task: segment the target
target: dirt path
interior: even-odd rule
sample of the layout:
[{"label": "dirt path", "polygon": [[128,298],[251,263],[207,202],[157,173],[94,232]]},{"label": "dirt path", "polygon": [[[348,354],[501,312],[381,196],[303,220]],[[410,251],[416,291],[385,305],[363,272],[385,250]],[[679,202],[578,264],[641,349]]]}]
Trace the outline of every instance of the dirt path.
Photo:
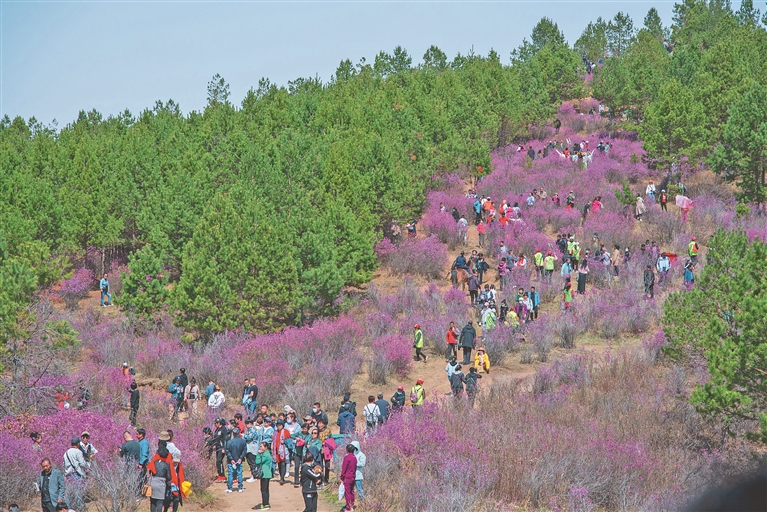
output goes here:
[{"label": "dirt path", "polygon": [[[252,507],[261,503],[260,486],[258,482],[250,483],[245,482],[243,493],[225,493],[226,484],[214,484],[207,490],[217,499],[214,505],[205,509],[201,509],[193,507],[185,507],[185,512],[211,511],[222,512],[245,512],[250,511]],[[303,498],[299,488],[295,488],[291,485],[280,486],[277,481],[271,481],[270,486],[270,500],[271,510],[275,512],[302,512],[304,508]],[[320,492],[320,499],[318,505],[318,511],[327,512],[340,509],[341,504],[337,507],[331,506],[327,499]]]}]

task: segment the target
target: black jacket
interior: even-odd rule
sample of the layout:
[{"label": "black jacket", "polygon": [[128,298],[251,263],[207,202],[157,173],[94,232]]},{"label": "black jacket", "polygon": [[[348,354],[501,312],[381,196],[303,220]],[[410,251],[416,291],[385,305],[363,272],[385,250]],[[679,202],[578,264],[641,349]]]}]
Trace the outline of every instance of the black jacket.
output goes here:
[{"label": "black jacket", "polygon": [[219,451],[224,449],[228,436],[228,430],[223,426],[216,429],[212,437],[207,440],[207,446],[213,451]]},{"label": "black jacket", "polygon": [[321,478],[321,473],[314,473],[313,467],[306,463],[301,466],[300,478],[300,482],[302,487],[302,493],[313,493],[317,492],[317,481]]},{"label": "black jacket", "polygon": [[469,348],[473,349],[475,344],[476,332],[475,328],[472,324],[468,324],[463,327],[460,334],[459,343],[459,347],[464,348]]},{"label": "black jacket", "polygon": [[392,405],[396,408],[400,408],[404,406],[406,397],[404,391],[398,391],[392,396],[391,401]]},{"label": "black jacket", "polygon": [[131,391],[130,401],[130,405],[131,409],[137,410],[139,408],[140,398],[140,391],[137,389]]}]

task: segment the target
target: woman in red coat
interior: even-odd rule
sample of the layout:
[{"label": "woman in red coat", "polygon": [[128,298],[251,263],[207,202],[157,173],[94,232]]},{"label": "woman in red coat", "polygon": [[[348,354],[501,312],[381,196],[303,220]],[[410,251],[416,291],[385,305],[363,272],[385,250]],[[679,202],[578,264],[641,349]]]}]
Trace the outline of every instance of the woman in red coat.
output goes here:
[{"label": "woman in red coat", "polygon": [[344,486],[344,496],[346,503],[346,512],[352,512],[353,510],[355,495],[355,484],[357,465],[357,459],[354,453],[356,449],[354,445],[350,444],[346,448],[346,454],[343,460],[340,478]]},{"label": "woman in red coat", "polygon": [[274,459],[277,464],[280,477],[280,485],[284,485],[285,483],[286,470],[289,459],[289,452],[285,442],[286,439],[290,438],[290,432],[284,429],[284,424],[280,419],[276,423],[276,429],[273,435],[272,446],[272,454]]}]

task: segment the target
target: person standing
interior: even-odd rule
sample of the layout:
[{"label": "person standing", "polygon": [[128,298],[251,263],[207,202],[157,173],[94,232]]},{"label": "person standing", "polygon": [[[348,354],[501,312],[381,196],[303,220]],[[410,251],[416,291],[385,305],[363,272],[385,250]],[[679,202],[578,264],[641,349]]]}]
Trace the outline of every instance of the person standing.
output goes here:
[{"label": "person standing", "polygon": [[507,257],[505,256],[500,259],[498,266],[499,284],[499,290],[503,291],[505,287],[509,287],[509,275],[510,271],[507,262]]},{"label": "person standing", "polygon": [[225,451],[228,463],[227,487],[226,492],[233,493],[232,483],[235,477],[238,484],[238,492],[243,492],[243,461],[245,460],[247,451],[247,445],[245,441],[240,435],[240,428],[233,428],[233,437],[226,444]]},{"label": "person standing", "polygon": [[191,410],[193,415],[197,415],[197,406],[200,395],[200,390],[195,378],[193,377],[190,382],[185,388],[184,395],[184,399],[187,406],[187,410]]},{"label": "person standing", "polygon": [[468,288],[470,297],[471,305],[476,304],[478,292],[480,285],[477,275],[469,272],[467,283],[468,283]]},{"label": "person standing", "polygon": [[312,454],[307,452],[304,457],[304,462],[301,467],[300,472],[300,480],[301,490],[304,498],[305,508],[304,512],[317,512],[317,503],[318,497],[317,493],[318,487],[318,482],[320,482],[322,477],[322,467],[318,465],[311,466],[314,462],[314,458]]},{"label": "person standing", "polygon": [[259,389],[256,383],[255,378],[250,378],[249,383],[249,388],[248,392],[250,400],[250,402],[247,407],[248,412],[252,414],[256,411],[258,404],[258,395]]},{"label": "person standing", "polygon": [[355,496],[355,485],[357,466],[357,459],[353,453],[357,450],[353,444],[349,444],[346,448],[346,454],[343,459],[340,477],[344,487],[344,496],[346,504],[345,508],[346,512],[352,512],[354,508]]},{"label": "person standing", "polygon": [[147,464],[149,463],[150,445],[146,438],[146,430],[140,427],[137,431],[137,435],[139,446],[139,458],[138,463],[141,467],[141,484],[146,483],[147,471]]},{"label": "person standing", "polygon": [[130,384],[130,410],[129,419],[130,423],[134,426],[136,425],[137,416],[140,403],[140,392],[138,389],[137,383],[135,381]]},{"label": "person standing", "polygon": [[272,457],[266,442],[261,442],[255,461],[257,466],[260,470],[261,474],[260,483],[260,488],[262,500],[262,503],[253,508],[257,510],[267,510],[271,508],[269,503],[270,499],[269,488],[269,483],[272,477]]},{"label": "person standing", "polygon": [[635,213],[635,217],[638,221],[642,221],[642,216],[646,211],[646,207],[642,198],[640,194],[637,194],[636,199]]},{"label": "person standing", "polygon": [[425,396],[425,391],[423,385],[425,380],[418,378],[416,384],[411,390],[410,399],[411,405],[414,410],[424,404]]},{"label": "person standing", "polygon": [[382,397],[384,396],[382,392],[377,393],[377,399],[375,403],[378,407],[380,412],[379,421],[381,423],[387,422],[389,415],[389,403]]},{"label": "person standing", "polygon": [[207,442],[208,449],[215,453],[216,457],[216,461],[217,477],[215,481],[217,483],[221,483],[226,481],[226,478],[224,470],[225,446],[227,441],[228,433],[225,426],[225,420],[221,418],[217,418],[215,421],[215,425],[216,429],[213,435]]},{"label": "person standing", "polygon": [[414,324],[414,340],[415,356],[415,360],[420,362],[422,356],[423,357],[423,361],[425,364],[428,360],[428,356],[424,355],[422,351],[424,345],[423,334],[421,330],[420,324]]},{"label": "person standing", "polygon": [[80,449],[80,438],[74,436],[71,440],[71,447],[65,452],[63,460],[64,464],[64,474],[67,476],[71,476],[76,479],[82,479],[86,478],[89,464],[85,459],[83,453]]},{"label": "person standing", "polygon": [[661,190],[660,197],[660,206],[662,211],[667,211],[667,205],[668,199],[667,194],[665,190]]},{"label": "person standing", "polygon": [[695,270],[695,266],[690,259],[686,259],[684,265],[684,274],[683,272],[684,285],[687,291],[689,291],[693,288],[695,279],[693,271]]},{"label": "person standing", "polygon": [[[112,306],[112,295],[110,291],[110,285],[108,279],[108,275],[106,273],[100,281],[100,292],[101,290],[100,303],[101,307]],[[107,298],[107,304],[104,303],[104,299],[105,295]]]},{"label": "person standing", "polygon": [[646,188],[646,194],[651,203],[654,202],[655,198],[656,188],[652,180],[650,180],[649,183]]},{"label": "person standing", "polygon": [[529,316],[530,320],[536,320],[538,317],[538,313],[540,302],[541,304],[540,294],[537,292],[535,287],[531,287],[530,290],[529,295],[532,306]]},{"label": "person standing", "polygon": [[449,324],[448,330],[446,334],[446,345],[447,343],[446,360],[449,361],[453,357],[457,357],[457,339],[460,335],[460,331],[456,328],[454,322],[451,321]]},{"label": "person standing", "polygon": [[209,383],[205,389],[205,397],[206,403],[210,398],[215,390],[215,385],[213,381],[209,381]]},{"label": "person standing", "polygon": [[572,297],[571,284],[570,282],[566,282],[563,290],[563,294],[564,310],[567,311],[569,310],[572,304]]},{"label": "person standing", "polygon": [[480,248],[485,248],[486,229],[486,225],[484,223],[480,222],[477,224],[478,240],[478,244]]},{"label": "person standing", "polygon": [[392,411],[402,412],[404,408],[406,397],[404,390],[404,386],[399,385],[397,391],[393,395],[390,401],[392,405]]},{"label": "person standing", "polygon": [[149,463],[147,469],[150,476],[148,482],[152,489],[152,496],[150,499],[150,512],[162,512],[165,497],[172,483],[172,462],[167,448],[161,443],[157,450],[155,455]]},{"label": "person standing", "polygon": [[690,242],[688,246],[688,255],[691,263],[694,265],[697,263],[697,259],[699,250],[696,237],[692,237]]},{"label": "person standing", "polygon": [[355,475],[355,487],[360,501],[364,501],[363,476],[363,471],[362,471],[366,464],[366,455],[361,450],[360,443],[357,441],[352,441],[351,445],[355,447],[354,455],[357,460]]},{"label": "person standing", "polygon": [[277,420],[275,424],[275,429],[272,440],[272,455],[277,467],[280,479],[279,480],[280,485],[284,485],[286,483],[285,478],[287,471],[287,466],[290,460],[290,456],[286,440],[290,438],[290,435],[288,431],[284,429],[284,424],[282,420]]},{"label": "person standing", "polygon": [[366,433],[370,434],[375,432],[381,416],[381,412],[375,401],[375,397],[371,394],[368,398],[368,402],[363,409],[363,415],[366,421]]},{"label": "person standing", "polygon": [[654,296],[654,290],[655,276],[653,271],[651,265],[647,264],[643,277],[644,290],[644,294],[646,298],[652,299]]},{"label": "person standing", "polygon": [[44,458],[41,462],[41,472],[38,485],[41,493],[41,506],[43,512],[56,512],[56,505],[64,502],[65,496],[65,483],[63,475],[61,471],[52,467],[50,459]]},{"label": "person standing", "polygon": [[471,353],[474,348],[476,336],[476,331],[471,320],[462,328],[459,339],[459,345],[463,351],[463,360],[462,364],[470,364]]},{"label": "person standing", "polygon": [[176,376],[169,388],[169,392],[171,395],[173,402],[173,411],[170,420],[173,421],[176,419],[183,406],[184,398],[184,388],[181,384],[180,377]]},{"label": "person standing", "polygon": [[[123,434],[124,442],[119,451],[118,452],[119,456],[124,458],[133,460],[137,465],[140,458],[140,444],[135,440],[130,432],[126,430]],[[162,436],[159,437],[162,441]]]},{"label": "person standing", "polygon": [[586,279],[589,272],[588,260],[584,259],[581,263],[578,268],[577,275],[577,293],[582,295],[585,294],[586,288]]},{"label": "person standing", "polygon": [[79,447],[83,454],[85,460],[89,463],[91,462],[93,458],[99,451],[90,443],[90,433],[86,431],[81,434],[81,441]]},{"label": "person standing", "polygon": [[208,406],[213,412],[220,410],[223,406],[226,399],[224,395],[221,391],[219,386],[215,385],[213,394],[208,398]]},{"label": "person standing", "polygon": [[540,281],[543,274],[544,266],[544,257],[540,249],[536,249],[536,251],[534,255],[534,259],[533,263],[535,268],[536,280]]}]

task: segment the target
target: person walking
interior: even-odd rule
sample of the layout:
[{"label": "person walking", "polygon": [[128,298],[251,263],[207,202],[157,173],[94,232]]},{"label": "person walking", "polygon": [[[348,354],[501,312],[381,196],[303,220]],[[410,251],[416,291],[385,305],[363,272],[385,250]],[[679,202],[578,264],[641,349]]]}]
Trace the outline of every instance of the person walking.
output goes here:
[{"label": "person walking", "polygon": [[[458,367],[460,366],[457,361],[456,357],[452,357],[446,366],[445,371],[446,371],[449,385],[451,385],[452,381],[451,376],[456,372]],[[452,392],[447,394],[452,395]]]},{"label": "person walking", "polygon": [[232,430],[233,437],[226,443],[225,452],[227,460],[227,486],[226,493],[233,493],[233,479],[236,479],[238,486],[238,492],[243,492],[243,462],[246,458],[247,448],[247,443],[240,435],[240,429],[236,427]]},{"label": "person walking", "polygon": [[402,412],[404,408],[406,397],[404,390],[404,386],[399,385],[397,391],[393,395],[390,401],[392,406],[392,410],[398,412]]},{"label": "person walking", "polygon": [[136,425],[137,416],[140,403],[140,392],[138,389],[137,383],[135,381],[130,384],[130,410],[129,419],[130,423],[134,426]]},{"label": "person walking", "polygon": [[381,415],[381,410],[375,402],[375,397],[371,394],[368,398],[368,402],[363,409],[363,416],[365,417],[366,429],[366,433],[370,434],[376,431]]},{"label": "person walking", "polygon": [[567,282],[564,287],[563,294],[564,310],[567,311],[569,310],[572,304],[572,298],[571,283]]},{"label": "person walking", "polygon": [[343,458],[341,472],[339,475],[344,487],[344,496],[346,504],[345,508],[346,512],[353,512],[355,499],[355,485],[357,465],[357,459],[353,453],[357,450],[353,444],[349,444],[346,448],[346,454]]},{"label": "person walking", "polygon": [[142,485],[146,482],[147,472],[147,466],[149,462],[150,448],[149,442],[146,438],[146,429],[140,428],[136,430],[139,447],[139,458],[138,463],[141,467],[141,481]]},{"label": "person walking", "polygon": [[642,221],[642,217],[646,211],[646,207],[643,199],[639,193],[636,197],[635,212],[635,217],[638,221]]},{"label": "person walking", "polygon": [[424,380],[419,378],[416,382],[416,385],[411,389],[410,400],[413,410],[423,405],[425,398],[425,391],[423,386]]},{"label": "person walking", "polygon": [[424,344],[423,335],[420,324],[414,324],[414,343],[413,347],[415,348],[415,360],[420,362],[422,356],[424,364],[428,361],[428,357],[422,351]]},{"label": "person walking", "polygon": [[548,251],[547,255],[544,259],[544,275],[547,282],[551,283],[552,277],[553,272],[555,267],[555,261],[558,259],[556,255],[554,255],[552,251]]},{"label": "person walking", "polygon": [[455,327],[455,323],[451,321],[448,328],[446,335],[446,343],[447,347],[446,354],[446,361],[450,361],[451,357],[457,357],[457,340],[460,335],[460,331]]},{"label": "person walking", "polygon": [[384,396],[382,392],[377,393],[377,399],[375,403],[378,406],[380,414],[379,419],[379,423],[383,423],[387,421],[389,416],[389,403],[382,397]]},{"label": "person walking", "polygon": [[[100,303],[101,307],[105,307],[112,306],[112,295],[110,291],[110,285],[107,274],[104,274],[103,278],[100,281],[100,292],[101,290]],[[105,305],[104,301],[105,295],[107,298],[107,302]]]},{"label": "person walking", "polygon": [[651,265],[647,264],[643,276],[644,292],[645,298],[653,299],[654,295],[655,276]]},{"label": "person walking", "polygon": [[699,250],[696,237],[692,237],[690,242],[688,245],[688,255],[691,263],[694,265],[697,263],[698,254]]},{"label": "person walking", "polygon": [[667,194],[665,190],[661,190],[660,197],[660,206],[662,211],[667,211],[667,207],[668,199]]},{"label": "person walking", "polygon": [[41,496],[41,507],[43,512],[56,512],[56,508],[57,504],[63,503],[65,498],[65,482],[63,474],[60,470],[53,467],[49,458],[44,458],[41,462],[41,471],[38,484]]},{"label": "person walking", "polygon": [[457,399],[460,399],[463,393],[464,389],[464,382],[462,370],[462,366],[459,364],[455,366],[455,367],[450,377],[451,395]]},{"label": "person walking", "polygon": [[147,466],[149,477],[148,483],[152,489],[152,495],[150,499],[150,512],[162,512],[165,497],[168,491],[171,487],[173,467],[172,466],[172,460],[168,451],[162,443],[158,448],[154,456]]},{"label": "person walking", "polygon": [[541,302],[540,295],[537,291],[535,287],[530,288],[529,296],[532,307],[529,314],[529,319],[532,321],[536,320],[538,317],[539,306]]},{"label": "person walking", "polygon": [[262,442],[259,447],[255,462],[260,472],[260,487],[262,503],[252,508],[256,510],[267,510],[271,508],[269,503],[270,499],[269,487],[269,483],[273,475],[272,470],[272,457],[268,446],[266,442]]},{"label": "person walking", "polygon": [[689,291],[693,288],[695,279],[694,273],[695,265],[690,259],[686,259],[684,265],[684,274],[683,272],[684,285],[687,291]]},{"label": "person walking", "polygon": [[197,415],[198,403],[200,396],[200,389],[196,382],[196,379],[193,377],[190,382],[185,388],[184,393],[184,399],[186,406],[187,410],[191,410],[192,414]]},{"label": "person walking", "polygon": [[470,357],[475,345],[476,331],[471,320],[462,328],[459,338],[459,347],[462,348],[463,354],[463,360],[462,364],[470,364]]},{"label": "person walking", "polygon": [[304,456],[304,460],[300,470],[300,484],[305,506],[304,512],[317,512],[318,498],[318,484],[322,478],[322,469],[320,465],[313,465],[314,461],[314,456],[308,452]]},{"label": "person walking", "polygon": [[477,297],[480,286],[479,278],[474,273],[469,272],[468,280],[467,281],[470,298],[471,305],[474,305],[477,301]]},{"label": "person walking", "polygon": [[485,248],[486,226],[483,222],[478,222],[476,227],[478,234],[478,246],[481,248]]},{"label": "person walking", "polygon": [[503,291],[505,287],[509,287],[509,276],[510,272],[509,267],[507,263],[507,257],[505,256],[501,258],[501,259],[498,265],[499,283],[499,290]]},{"label": "person walking", "polygon": [[184,400],[184,388],[181,383],[179,378],[177,375],[172,383],[169,388],[169,393],[171,394],[173,402],[173,409],[172,414],[170,420],[174,422],[183,406]]},{"label": "person walking", "polygon": [[290,438],[290,433],[284,429],[284,422],[278,419],[275,424],[275,429],[272,440],[272,455],[277,467],[280,479],[279,480],[279,485],[284,485],[286,482],[285,477],[287,474],[287,465],[290,458],[286,440]]},{"label": "person walking", "polygon": [[538,281],[542,278],[544,269],[544,257],[542,252],[540,249],[536,249],[533,260],[534,265],[535,269],[536,280]]},{"label": "person walking", "polygon": [[479,391],[477,380],[483,377],[477,373],[477,369],[474,367],[469,367],[469,373],[465,375],[464,379],[465,381],[466,391],[469,403],[469,407],[473,408],[475,401],[477,395]]}]

